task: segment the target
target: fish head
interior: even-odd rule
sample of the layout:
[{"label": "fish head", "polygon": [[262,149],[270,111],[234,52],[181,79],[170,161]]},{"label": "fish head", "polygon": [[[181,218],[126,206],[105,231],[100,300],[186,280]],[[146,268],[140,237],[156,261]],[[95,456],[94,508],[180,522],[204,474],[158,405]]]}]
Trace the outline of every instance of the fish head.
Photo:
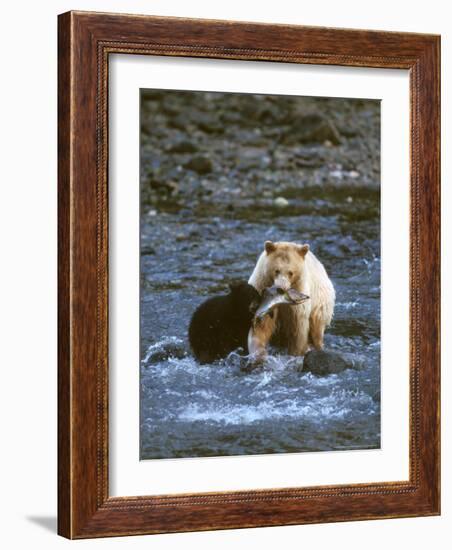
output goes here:
[{"label": "fish head", "polygon": [[300,305],[309,299],[309,296],[292,288],[286,289],[275,285],[267,288],[262,293],[262,299],[254,317],[260,320],[272,311],[277,306],[283,304],[294,306],[295,305]]}]

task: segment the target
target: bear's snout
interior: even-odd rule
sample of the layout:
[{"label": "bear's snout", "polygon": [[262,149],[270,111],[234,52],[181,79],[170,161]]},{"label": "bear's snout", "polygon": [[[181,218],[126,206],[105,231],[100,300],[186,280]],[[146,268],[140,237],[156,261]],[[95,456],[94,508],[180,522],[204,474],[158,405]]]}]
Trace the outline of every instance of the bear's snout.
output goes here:
[{"label": "bear's snout", "polygon": [[289,290],[291,287],[291,282],[289,278],[285,276],[279,275],[281,276],[277,276],[274,280],[274,286],[278,287],[285,291]]}]

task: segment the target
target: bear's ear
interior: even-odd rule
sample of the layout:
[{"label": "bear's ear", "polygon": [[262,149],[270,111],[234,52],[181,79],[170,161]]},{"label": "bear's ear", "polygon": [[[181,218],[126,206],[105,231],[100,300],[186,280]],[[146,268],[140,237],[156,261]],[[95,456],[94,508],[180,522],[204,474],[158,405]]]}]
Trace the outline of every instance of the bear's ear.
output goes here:
[{"label": "bear's ear", "polygon": [[265,241],[264,246],[264,248],[267,254],[270,254],[276,250],[276,244],[271,241]]},{"label": "bear's ear", "polygon": [[303,244],[305,245],[298,245],[297,248],[297,252],[298,252],[300,256],[304,258],[309,250],[309,248],[310,248],[308,244]]}]

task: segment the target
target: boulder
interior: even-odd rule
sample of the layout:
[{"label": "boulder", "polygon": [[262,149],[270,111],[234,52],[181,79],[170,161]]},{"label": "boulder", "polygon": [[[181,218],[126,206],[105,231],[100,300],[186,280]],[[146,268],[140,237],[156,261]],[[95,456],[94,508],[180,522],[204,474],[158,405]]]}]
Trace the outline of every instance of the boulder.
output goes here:
[{"label": "boulder", "polygon": [[188,355],[185,343],[179,340],[173,339],[168,341],[153,345],[149,349],[146,355],[144,363],[147,365],[154,364],[171,359],[169,358],[182,359]]},{"label": "boulder", "polygon": [[321,350],[315,350],[307,353],[304,357],[302,371],[305,372],[310,372],[317,376],[323,376],[340,373],[347,369],[361,369],[364,365],[363,359],[352,354],[342,354],[337,352]]}]

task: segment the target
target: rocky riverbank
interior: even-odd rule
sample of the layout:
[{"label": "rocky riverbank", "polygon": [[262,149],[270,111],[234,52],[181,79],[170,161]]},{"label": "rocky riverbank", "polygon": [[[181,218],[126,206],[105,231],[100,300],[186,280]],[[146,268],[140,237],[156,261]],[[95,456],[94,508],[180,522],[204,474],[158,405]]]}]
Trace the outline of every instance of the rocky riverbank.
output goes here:
[{"label": "rocky riverbank", "polygon": [[[353,212],[354,198],[379,194],[380,152],[380,102],[373,100],[313,98],[198,92],[143,91],[142,95],[141,124],[141,198],[145,213],[188,211],[195,213],[207,210],[212,214],[231,214],[247,217],[257,207],[278,213],[283,209],[304,213],[303,202],[309,201],[309,211],[321,212],[330,194],[342,196],[341,213]],[[312,197],[319,198],[313,205]]]}]

